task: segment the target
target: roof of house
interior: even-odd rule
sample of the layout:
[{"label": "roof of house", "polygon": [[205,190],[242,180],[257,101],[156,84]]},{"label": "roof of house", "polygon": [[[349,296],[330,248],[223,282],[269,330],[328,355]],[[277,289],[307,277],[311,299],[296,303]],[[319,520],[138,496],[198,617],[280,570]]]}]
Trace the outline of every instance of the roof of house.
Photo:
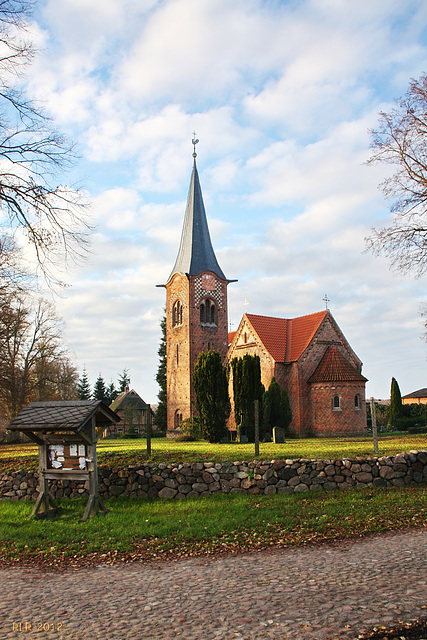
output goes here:
[{"label": "roof of house", "polygon": [[427,388],[423,388],[409,394],[402,396],[402,399],[411,398],[426,398],[427,396]]},{"label": "roof of house", "polygon": [[308,383],[321,382],[366,382],[367,380],[341,353],[336,346],[329,346],[313,374],[308,378]]},{"label": "roof of house", "polygon": [[206,271],[211,271],[221,278],[226,279],[225,276],[218,263],[212,246],[202,194],[195,159],[194,161],[193,168],[187,202],[180,245],[176,261],[168,280],[176,273],[191,274],[197,274]]},{"label": "roof of house", "polygon": [[103,422],[115,423],[120,421],[119,417],[101,401],[97,400],[88,400],[86,401],[59,401],[37,402],[31,403],[20,412],[20,414],[11,420],[8,426],[9,430],[24,431],[61,430],[80,430],[91,420],[93,415],[101,417]]},{"label": "roof of house", "polygon": [[127,389],[119,394],[115,400],[110,404],[110,409],[114,411],[119,411],[125,408],[126,405],[132,404],[138,406],[142,408],[146,407],[146,404],[136,391]]},{"label": "roof of house", "polygon": [[252,325],[263,344],[276,362],[294,362],[299,358],[309,344],[325,317],[329,312],[326,310],[292,319],[287,319],[250,314],[246,314],[247,318]]}]

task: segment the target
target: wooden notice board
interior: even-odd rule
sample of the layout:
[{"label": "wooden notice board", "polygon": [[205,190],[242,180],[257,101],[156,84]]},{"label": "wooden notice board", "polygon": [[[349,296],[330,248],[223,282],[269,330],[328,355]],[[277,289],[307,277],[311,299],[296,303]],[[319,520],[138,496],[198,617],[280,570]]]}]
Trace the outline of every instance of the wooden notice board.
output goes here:
[{"label": "wooden notice board", "polygon": [[85,471],[87,468],[87,463],[91,461],[91,459],[87,457],[87,446],[83,443],[74,442],[70,443],[64,442],[66,443],[49,444],[48,449],[47,469],[70,470],[76,470]]}]

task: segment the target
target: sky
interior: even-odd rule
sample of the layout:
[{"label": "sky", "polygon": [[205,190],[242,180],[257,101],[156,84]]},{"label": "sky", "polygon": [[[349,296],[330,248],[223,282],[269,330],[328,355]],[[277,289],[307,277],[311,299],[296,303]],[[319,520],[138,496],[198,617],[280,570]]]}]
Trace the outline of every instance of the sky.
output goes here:
[{"label": "sky", "polygon": [[166,290],[155,286],[166,282],[177,256],[192,166],[192,131],[197,133],[197,163],[213,245],[221,268],[229,279],[239,280],[228,287],[230,329],[236,329],[245,310],[250,313],[291,318],[323,310],[327,293],[330,310],[362,363],[369,397],[388,398],[392,376],[396,377],[403,395],[427,385],[425,344],[420,310],[425,300],[425,279],[392,272],[386,259],[365,252],[365,238],[373,228],[390,222],[389,206],[378,187],[393,168],[365,164],[370,155],[370,130],[376,126],[380,110],[391,110],[394,100],[405,93],[410,79],[427,70],[427,2],[421,0],[156,0],[38,0],[31,34],[39,51],[27,78],[29,93],[41,101],[59,129],[75,142],[79,161],[64,179],[87,190],[94,229],[90,256],[85,263],[67,268],[65,290],[54,300],[65,323],[65,338],[80,373],[85,366],[92,385],[100,372],[107,384],[128,368],[132,386],[148,403],[157,403],[156,373]]}]

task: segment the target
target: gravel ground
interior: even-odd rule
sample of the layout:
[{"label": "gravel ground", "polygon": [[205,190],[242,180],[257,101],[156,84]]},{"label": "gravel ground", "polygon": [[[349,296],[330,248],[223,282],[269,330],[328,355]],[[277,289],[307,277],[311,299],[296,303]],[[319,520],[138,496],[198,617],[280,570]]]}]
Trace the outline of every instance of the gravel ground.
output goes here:
[{"label": "gravel ground", "polygon": [[361,540],[226,556],[145,563],[121,564],[57,572],[18,568],[0,570],[0,639],[145,640],[272,640],[353,640],[372,627],[380,625],[390,627],[400,621],[407,622],[427,615],[427,531],[414,531],[382,535]]}]

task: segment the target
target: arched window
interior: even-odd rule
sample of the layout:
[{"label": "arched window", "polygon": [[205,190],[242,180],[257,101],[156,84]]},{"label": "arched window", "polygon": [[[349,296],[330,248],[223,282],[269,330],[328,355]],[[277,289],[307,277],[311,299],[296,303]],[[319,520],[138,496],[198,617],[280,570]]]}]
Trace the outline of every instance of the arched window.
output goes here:
[{"label": "arched window", "polygon": [[179,300],[174,303],[172,313],[172,325],[173,327],[178,326],[182,324],[182,305],[180,301]]},{"label": "arched window", "polygon": [[341,409],[341,400],[339,395],[334,395],[333,398],[333,410],[336,411],[340,411]]},{"label": "arched window", "polygon": [[182,414],[178,409],[175,413],[174,420],[174,426],[176,429],[179,428],[182,422]]},{"label": "arched window", "polygon": [[209,299],[206,299],[200,306],[200,320],[201,324],[216,325],[217,320],[216,319],[216,314],[215,303]]},{"label": "arched window", "polygon": [[360,410],[360,395],[358,394],[356,394],[354,398],[354,402],[355,408],[356,410]]}]

